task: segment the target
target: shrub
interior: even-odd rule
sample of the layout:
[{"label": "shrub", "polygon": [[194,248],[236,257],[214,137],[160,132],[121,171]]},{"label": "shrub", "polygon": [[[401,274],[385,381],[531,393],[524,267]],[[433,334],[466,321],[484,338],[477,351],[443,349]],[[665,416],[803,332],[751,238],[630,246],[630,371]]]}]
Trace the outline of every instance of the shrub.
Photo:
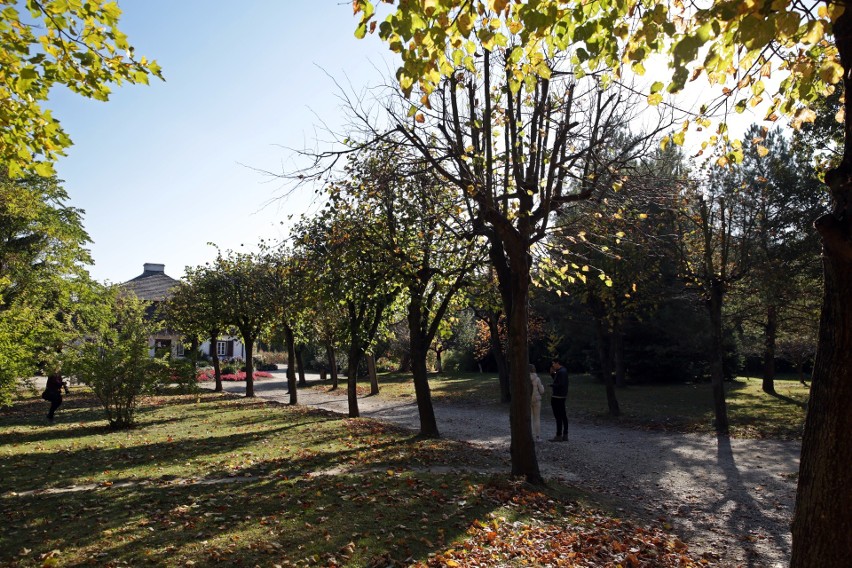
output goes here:
[{"label": "shrub", "polygon": [[141,394],[152,391],[169,373],[167,360],[149,357],[148,339],[154,326],[145,319],[145,304],[132,295],[117,295],[108,291],[99,319],[94,322],[83,340],[74,346],[68,361],[69,371],[80,381],[89,386],[102,405],[111,428],[116,429],[133,427],[137,400]]},{"label": "shrub", "polygon": [[470,372],[478,369],[476,360],[472,352],[465,350],[449,350],[444,353],[442,357],[443,365],[444,372]]},{"label": "shrub", "polygon": [[169,361],[169,378],[171,383],[176,385],[180,393],[185,394],[194,393],[198,391],[198,387],[195,369],[192,361],[184,359],[173,359]]}]

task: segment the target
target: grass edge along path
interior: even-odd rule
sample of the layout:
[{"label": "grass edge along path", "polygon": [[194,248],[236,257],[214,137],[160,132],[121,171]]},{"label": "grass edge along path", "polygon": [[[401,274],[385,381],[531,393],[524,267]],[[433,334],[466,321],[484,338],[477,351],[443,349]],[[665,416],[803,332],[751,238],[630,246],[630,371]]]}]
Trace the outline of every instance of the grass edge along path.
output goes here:
[{"label": "grass edge along path", "polygon": [[[604,385],[589,375],[571,375],[568,400],[569,419],[595,423],[603,423],[641,429],[679,432],[714,433],[712,392],[709,383],[639,384],[616,390],[623,416],[615,418],[608,416]],[[746,438],[801,439],[809,388],[795,380],[776,380],[777,396],[766,394],[761,390],[762,378],[738,377],[725,384],[732,438]],[[489,404],[498,405],[499,393],[498,379],[494,373],[449,373],[429,376],[432,399],[440,403],[472,405]],[[386,373],[379,376],[380,396],[391,398],[413,399],[414,393],[410,373]],[[542,409],[549,409],[549,389],[542,402]],[[541,373],[545,386],[550,378]]]},{"label": "grass edge along path", "polygon": [[7,528],[0,533],[0,566],[202,566],[216,563],[251,566],[656,566],[694,566],[711,564],[691,555],[686,545],[659,524],[620,519],[592,496],[558,484],[539,491],[492,471],[508,471],[504,458],[458,442],[419,440],[410,432],[368,419],[351,419],[316,410],[213,394],[156,397],[142,401],[137,429],[110,433],[94,400],[81,389],[68,396],[55,426],[41,424],[43,400],[27,398],[0,412],[0,514]]}]

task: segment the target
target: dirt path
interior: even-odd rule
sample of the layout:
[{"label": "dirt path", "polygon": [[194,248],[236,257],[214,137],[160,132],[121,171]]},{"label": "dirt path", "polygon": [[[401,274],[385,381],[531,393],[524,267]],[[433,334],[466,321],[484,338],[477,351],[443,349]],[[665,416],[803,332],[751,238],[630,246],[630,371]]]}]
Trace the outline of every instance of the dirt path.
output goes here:
[{"label": "dirt path", "polygon": [[[655,519],[666,519],[695,552],[711,554],[726,566],[771,567],[788,565],[790,555],[790,523],[794,503],[800,446],[798,442],[768,440],[718,439],[710,435],[647,431],[571,422],[568,443],[541,442],[537,449],[540,467],[544,477],[561,479],[577,486],[613,496]],[[435,403],[435,413],[442,437],[467,441],[490,450],[508,466],[509,431],[508,408],[497,405],[466,406]],[[359,401],[360,415],[383,420],[415,430],[420,429],[415,400],[362,397]],[[334,393],[308,388],[298,390],[298,403],[341,413],[348,413],[345,387]],[[255,383],[256,395],[285,403],[289,401],[284,378],[276,378]],[[542,408],[542,438],[549,438],[556,427],[548,408]],[[226,383],[226,391],[244,393],[244,383]],[[316,385],[318,377],[309,377],[309,382]]]}]

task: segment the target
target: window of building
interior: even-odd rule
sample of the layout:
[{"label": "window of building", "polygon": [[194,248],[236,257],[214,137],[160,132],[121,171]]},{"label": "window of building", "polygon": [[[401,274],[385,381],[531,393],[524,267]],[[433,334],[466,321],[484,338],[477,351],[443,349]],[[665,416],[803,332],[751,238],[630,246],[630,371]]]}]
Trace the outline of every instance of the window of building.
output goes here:
[{"label": "window of building", "polygon": [[216,348],[217,357],[218,356],[225,356],[227,353],[227,342],[225,341],[217,341]]}]

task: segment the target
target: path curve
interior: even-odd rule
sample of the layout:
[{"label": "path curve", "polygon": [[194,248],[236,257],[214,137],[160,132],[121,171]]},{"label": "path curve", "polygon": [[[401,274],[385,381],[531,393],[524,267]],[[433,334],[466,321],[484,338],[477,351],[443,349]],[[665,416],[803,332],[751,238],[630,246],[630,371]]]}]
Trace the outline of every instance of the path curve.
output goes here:
[{"label": "path curve", "polygon": [[[653,518],[664,520],[698,553],[706,553],[724,566],[779,567],[789,564],[791,540],[789,527],[795,496],[800,449],[800,442],[775,440],[719,439],[712,435],[648,431],[571,421],[568,443],[540,442],[536,451],[544,478],[558,479],[595,492],[611,495]],[[495,452],[508,465],[509,433],[508,407],[497,405],[467,405],[434,402],[434,410],[442,437],[466,441]],[[417,431],[420,426],[414,399],[358,397],[360,415],[382,420]],[[348,413],[345,383],[334,393],[313,387],[298,390],[298,403],[340,413]],[[272,379],[255,382],[255,395],[285,403],[290,401],[283,372],[277,372]],[[554,433],[555,423],[547,407],[542,410],[542,435]],[[240,394],[245,393],[245,383],[225,383],[225,391]],[[310,385],[320,385],[319,376],[307,376]]]}]

